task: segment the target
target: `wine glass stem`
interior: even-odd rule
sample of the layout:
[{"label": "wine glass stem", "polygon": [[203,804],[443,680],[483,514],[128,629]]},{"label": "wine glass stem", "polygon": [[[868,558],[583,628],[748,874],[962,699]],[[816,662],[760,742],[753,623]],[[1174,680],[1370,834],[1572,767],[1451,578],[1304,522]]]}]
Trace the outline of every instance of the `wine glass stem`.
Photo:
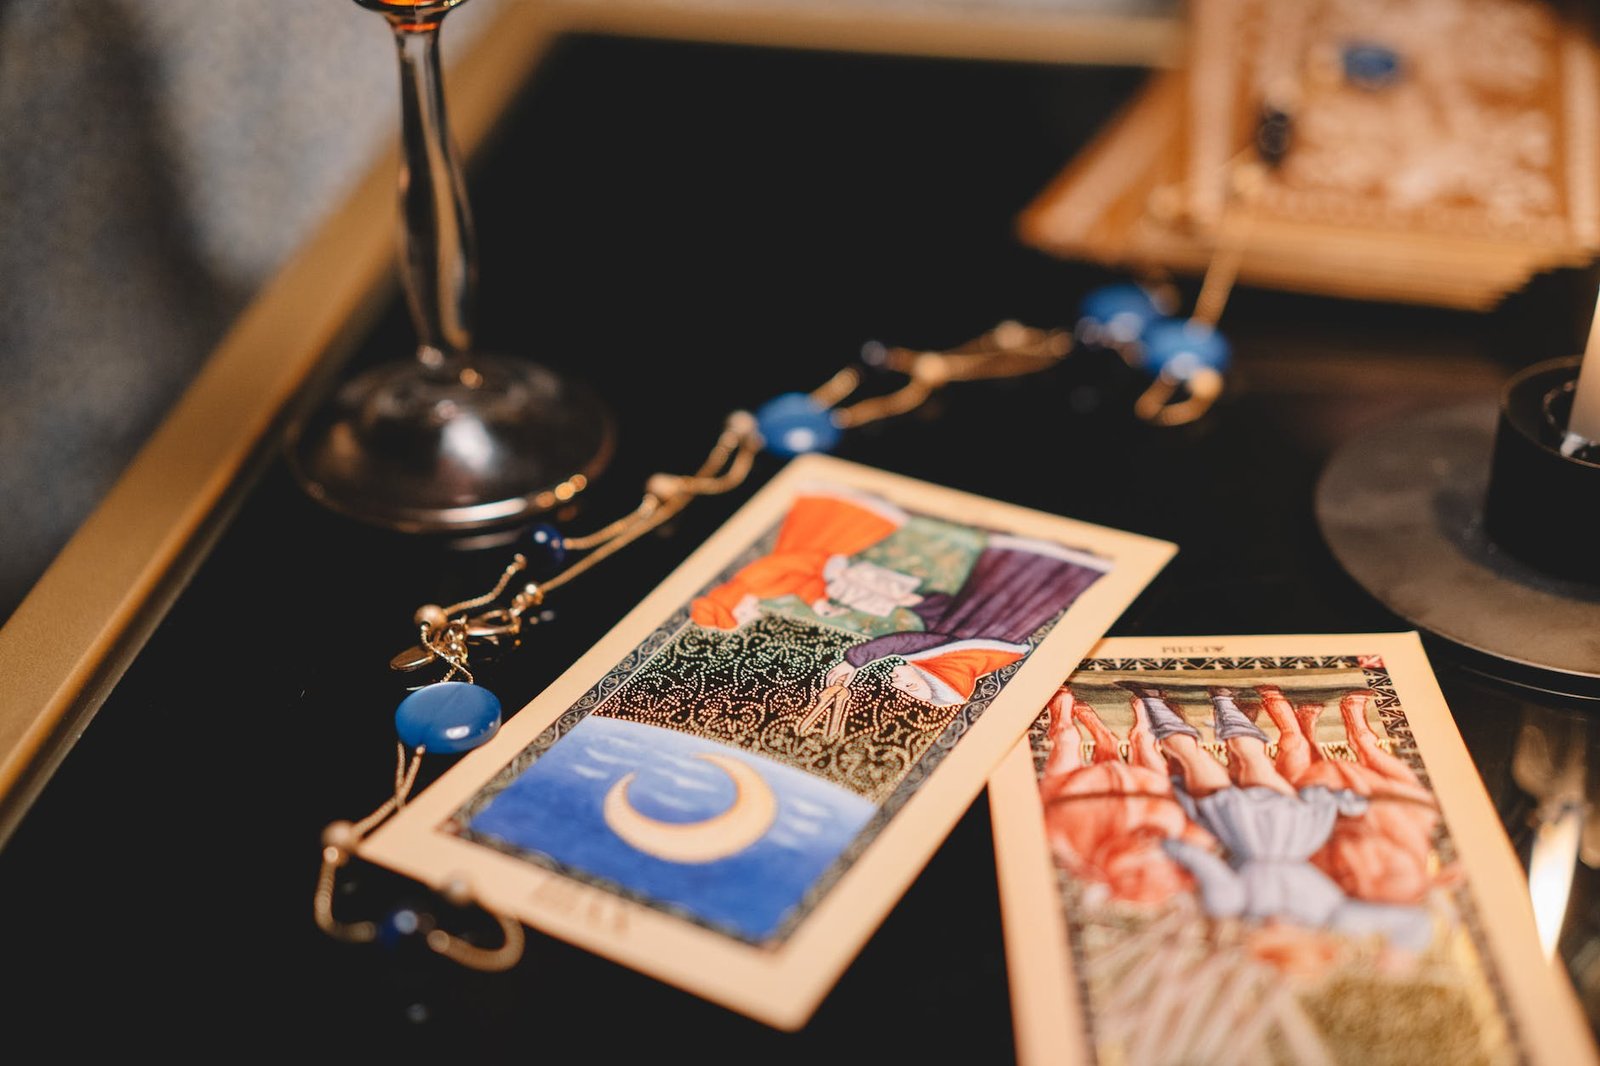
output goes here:
[{"label": "wine glass stem", "polygon": [[420,26],[395,26],[401,76],[403,156],[399,180],[401,225],[400,244],[403,285],[419,341],[418,360],[431,369],[457,369],[471,348],[471,319],[476,286],[476,249],[465,187],[447,123],[439,56],[439,22]]}]

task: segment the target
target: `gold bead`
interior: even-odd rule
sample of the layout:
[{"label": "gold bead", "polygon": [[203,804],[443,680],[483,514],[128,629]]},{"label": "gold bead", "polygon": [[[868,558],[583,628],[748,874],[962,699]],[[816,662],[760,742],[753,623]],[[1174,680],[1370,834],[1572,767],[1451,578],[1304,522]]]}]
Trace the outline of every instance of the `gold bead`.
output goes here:
[{"label": "gold bead", "polygon": [[747,438],[753,436],[757,430],[757,420],[751,412],[743,410],[736,410],[729,414],[726,421],[726,427],[728,431],[741,438]]},{"label": "gold bead", "polygon": [[354,848],[359,841],[359,836],[352,822],[341,820],[327,824],[322,834],[322,853],[324,861],[333,867],[342,867],[348,862]]},{"label": "gold bead", "polygon": [[448,617],[442,607],[435,604],[428,604],[418,608],[413,617],[416,623],[435,631],[445,628],[448,624]]},{"label": "gold bead", "polygon": [[998,324],[993,330],[991,335],[995,344],[1004,349],[1018,348],[1024,345],[1030,338],[1031,331],[1019,322],[1014,320],[1006,320]]},{"label": "gold bead", "polygon": [[344,851],[349,851],[359,842],[359,838],[355,831],[355,826],[350,821],[340,820],[328,824],[322,832],[322,842],[325,846],[335,848]]},{"label": "gold bead", "polygon": [[658,473],[650,476],[646,484],[647,493],[661,500],[669,500],[679,495],[683,490],[683,478],[677,475],[662,473]]},{"label": "gold bead", "polygon": [[473,894],[467,881],[459,877],[449,879],[442,887],[441,893],[448,903],[462,908],[473,902]]},{"label": "gold bead", "polygon": [[536,583],[530,582],[514,596],[511,604],[513,633],[516,625],[520,620],[520,614],[531,607],[536,607],[543,603],[545,595],[542,589]]},{"label": "gold bead", "polygon": [[912,365],[910,376],[915,380],[931,388],[937,388],[946,384],[949,379],[948,368],[942,356],[932,352],[919,354]]}]

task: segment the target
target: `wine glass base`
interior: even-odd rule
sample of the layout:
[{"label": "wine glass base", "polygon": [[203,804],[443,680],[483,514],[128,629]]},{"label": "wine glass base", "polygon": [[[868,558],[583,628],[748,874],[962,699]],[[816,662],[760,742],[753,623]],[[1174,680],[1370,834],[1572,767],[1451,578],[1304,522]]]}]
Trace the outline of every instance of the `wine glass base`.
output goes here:
[{"label": "wine glass base", "polygon": [[341,386],[330,402],[290,429],[286,446],[290,467],[307,494],[330,509],[365,522],[409,533],[450,533],[514,525],[568,503],[606,466],[614,446],[614,420],[595,392],[532,362],[484,355],[467,367],[445,374],[412,362],[374,367]]}]

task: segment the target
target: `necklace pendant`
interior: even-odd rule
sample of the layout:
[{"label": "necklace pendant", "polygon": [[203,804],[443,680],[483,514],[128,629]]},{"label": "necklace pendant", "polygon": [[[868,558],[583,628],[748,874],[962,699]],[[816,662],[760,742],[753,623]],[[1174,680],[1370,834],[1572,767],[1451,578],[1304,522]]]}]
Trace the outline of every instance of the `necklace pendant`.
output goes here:
[{"label": "necklace pendant", "polygon": [[414,691],[399,703],[395,713],[396,730],[400,740],[409,750],[420,748],[431,754],[456,754],[476,748],[495,734],[501,724],[501,703],[492,692],[475,684],[463,682],[440,682]]},{"label": "necklace pendant", "polygon": [[409,672],[422,668],[437,660],[438,656],[433,650],[419,644],[410,647],[392,657],[389,665],[392,670],[403,672]]}]

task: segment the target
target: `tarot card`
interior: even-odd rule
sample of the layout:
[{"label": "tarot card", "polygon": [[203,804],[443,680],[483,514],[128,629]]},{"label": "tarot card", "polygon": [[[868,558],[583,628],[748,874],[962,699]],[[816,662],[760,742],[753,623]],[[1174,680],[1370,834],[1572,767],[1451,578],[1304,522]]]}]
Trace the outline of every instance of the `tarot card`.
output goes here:
[{"label": "tarot card", "polygon": [[1059,691],[990,783],[1019,1058],[1025,1063],[1205,1064],[1210,1063],[1595,1063],[1595,1047],[1565,978],[1541,955],[1524,876],[1456,729],[1415,634],[1111,639],[1102,642]]},{"label": "tarot card", "polygon": [[489,907],[780,1028],[800,1026],[1060,683],[1062,662],[1076,662],[1172,555],[1173,545],[971,496],[824,457],[794,461],[567,673],[362,845],[361,855],[435,886],[463,876]]},{"label": "tarot card", "polygon": [[[1024,213],[1019,224],[1024,239],[1051,252],[1121,266],[1201,273],[1220,245],[1239,248],[1241,283],[1331,295],[1487,310],[1541,271],[1586,264],[1600,245],[1600,66],[1590,37],[1566,21],[1559,7],[1514,0],[1407,0],[1386,5],[1350,0],[1199,0],[1190,6],[1189,64],[1157,75]],[[1287,122],[1287,147],[1276,165],[1259,167],[1249,205],[1232,195],[1243,163],[1261,161],[1256,144],[1266,113]]]},{"label": "tarot card", "polygon": [[[1288,114],[1288,147],[1279,165],[1267,168],[1249,209],[1253,229],[1247,242],[1258,261],[1240,277],[1272,277],[1279,269],[1260,258],[1312,258],[1291,279],[1326,275],[1334,292],[1485,307],[1541,270],[1587,264],[1600,244],[1600,146],[1596,132],[1600,98],[1594,42],[1559,6],[1512,0],[1408,0],[1380,5],[1357,0],[1200,0],[1193,7],[1186,128],[1186,213],[1202,231],[1218,231],[1229,208],[1230,161],[1252,153],[1264,111]],[[1368,278],[1371,263],[1409,264],[1410,272]],[[1451,279],[1440,291],[1433,275]]]}]

